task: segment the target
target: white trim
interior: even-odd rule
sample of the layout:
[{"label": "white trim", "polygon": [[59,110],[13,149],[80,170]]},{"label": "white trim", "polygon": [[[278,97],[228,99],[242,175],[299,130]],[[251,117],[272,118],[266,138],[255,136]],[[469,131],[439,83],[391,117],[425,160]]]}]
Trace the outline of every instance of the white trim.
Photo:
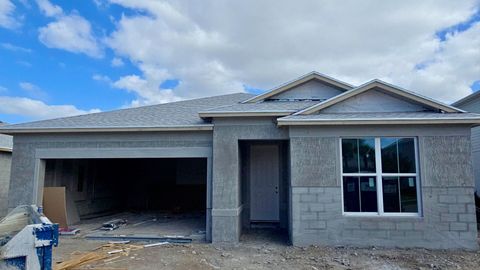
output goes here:
[{"label": "white trim", "polygon": [[447,112],[465,112],[465,111],[418,94],[379,80],[375,79],[364,84],[358,87],[338,95],[332,98],[314,105],[308,108],[301,110],[293,115],[308,115],[322,110],[326,108],[334,105],[340,102],[367,91],[373,89],[377,87],[382,89],[395,95],[400,96],[429,107],[441,110]]},{"label": "white trim", "polygon": [[313,71],[298,78],[278,86],[267,92],[253,97],[241,102],[242,103],[254,103],[263,100],[267,98],[289,90],[299,85],[315,79],[332,85],[345,90],[349,90],[354,88],[354,86],[345,82],[339,80],[323,74]]},{"label": "white trim", "polygon": [[359,118],[355,119],[337,119],[333,120],[325,119],[320,120],[318,119],[277,119],[277,126],[296,126],[300,125],[304,126],[319,125],[365,125],[367,124],[382,125],[401,124],[401,125],[416,124],[480,124],[480,118],[459,118],[420,118],[384,118],[378,119]]},{"label": "white trim", "polygon": [[214,117],[232,117],[265,116],[287,116],[292,114],[293,113],[297,111],[295,110],[280,110],[278,111],[252,111],[248,112],[244,111],[220,111],[210,112],[202,111],[204,112],[199,112],[199,117],[203,118]]},{"label": "white trim", "polygon": [[28,128],[16,128],[0,129],[0,133],[5,134],[11,134],[34,133],[81,133],[104,132],[145,132],[168,131],[208,131],[213,130],[213,124],[202,124],[200,125],[194,125],[174,126],[152,127],[123,127],[115,128],[117,127],[105,128],[86,127],[84,128],[34,128],[36,127]]},{"label": "white trim", "polygon": [[11,148],[6,148],[0,147],[0,152],[10,152],[11,153],[13,149]]},{"label": "white trim", "polygon": [[[418,138],[414,137],[399,137],[387,136],[375,137],[367,136],[363,137],[359,136],[355,137],[349,136],[351,137],[342,137],[339,139],[340,153],[340,176],[342,208],[342,215],[346,216],[367,217],[422,217],[422,204],[421,197],[419,164],[418,145]],[[400,212],[396,213],[384,213],[383,192],[383,177],[415,177],[417,200],[417,213],[404,213]],[[416,173],[383,173],[381,158],[381,138],[410,138],[414,139],[415,157],[415,165]],[[343,179],[344,176],[362,177],[369,177],[376,176],[377,201],[377,212],[345,212],[344,198]],[[343,173],[343,162],[342,143],[343,139],[361,139],[363,138],[374,138],[375,142],[375,159],[376,173]]]}]

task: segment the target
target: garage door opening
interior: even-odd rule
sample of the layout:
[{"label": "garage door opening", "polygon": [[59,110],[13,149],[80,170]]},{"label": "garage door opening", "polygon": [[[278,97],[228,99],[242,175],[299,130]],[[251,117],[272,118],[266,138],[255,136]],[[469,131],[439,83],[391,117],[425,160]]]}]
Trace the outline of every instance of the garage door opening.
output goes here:
[{"label": "garage door opening", "polygon": [[[44,189],[46,195],[49,187],[65,187],[66,205],[68,216],[77,215],[79,222],[73,226],[83,231],[92,232],[86,237],[97,236],[122,235],[158,237],[167,236],[175,236],[189,238],[196,240],[205,240],[207,193],[207,158],[136,158],[133,159],[46,159],[45,168]],[[116,220],[121,227],[109,232],[101,228],[104,222]],[[122,224],[123,219],[127,224]]]}]

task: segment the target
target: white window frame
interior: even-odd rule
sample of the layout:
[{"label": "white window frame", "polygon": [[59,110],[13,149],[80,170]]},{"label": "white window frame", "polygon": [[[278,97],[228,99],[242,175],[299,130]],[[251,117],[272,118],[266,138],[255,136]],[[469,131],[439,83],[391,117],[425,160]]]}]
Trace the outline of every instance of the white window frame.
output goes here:
[{"label": "white window frame", "polygon": [[[346,216],[355,216],[372,217],[376,216],[389,217],[422,217],[420,180],[418,146],[418,141],[416,137],[402,136],[359,136],[351,137],[342,137],[339,139],[340,159],[340,175],[342,210],[342,214]],[[384,213],[383,196],[383,186],[382,177],[390,177],[415,177],[416,181],[417,203],[417,213],[404,213],[400,212],[394,213]],[[377,199],[377,206],[378,212],[345,212],[344,200],[343,177],[345,176],[360,177],[376,177]],[[415,173],[383,173],[382,169],[381,150],[381,138],[393,138],[397,139],[408,138],[414,139],[415,157]],[[343,173],[343,160],[342,141],[345,139],[371,139],[372,137],[375,141],[375,157],[376,173]]]}]

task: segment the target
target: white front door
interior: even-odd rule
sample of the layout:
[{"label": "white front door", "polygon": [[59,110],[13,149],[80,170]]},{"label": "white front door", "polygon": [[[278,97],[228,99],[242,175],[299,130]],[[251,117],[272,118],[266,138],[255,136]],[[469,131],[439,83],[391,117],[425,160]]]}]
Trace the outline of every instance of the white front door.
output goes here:
[{"label": "white front door", "polygon": [[250,221],[279,221],[279,149],[278,145],[252,145],[250,155]]}]

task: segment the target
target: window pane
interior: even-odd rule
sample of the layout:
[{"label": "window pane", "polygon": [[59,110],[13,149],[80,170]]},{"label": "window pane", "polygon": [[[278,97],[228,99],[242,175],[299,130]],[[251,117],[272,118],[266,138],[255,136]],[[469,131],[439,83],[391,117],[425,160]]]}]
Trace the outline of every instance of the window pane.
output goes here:
[{"label": "window pane", "polygon": [[360,177],[360,186],[361,208],[361,212],[377,212],[377,194],[376,181],[375,177]]},{"label": "window pane", "polygon": [[412,138],[403,138],[398,140],[398,149],[399,165],[400,173],[414,173],[416,172],[415,165],[415,148],[414,139]]},{"label": "window pane", "polygon": [[382,172],[385,173],[398,173],[398,169],[397,140],[396,138],[381,138],[381,148],[382,168]]},{"label": "window pane", "polygon": [[401,205],[401,212],[409,212],[414,213],[418,212],[418,208],[416,187],[416,178],[414,177],[400,177],[400,183]]},{"label": "window pane", "polygon": [[359,186],[359,177],[343,177],[343,187],[344,207],[344,211],[347,212],[359,212],[360,210]]},{"label": "window pane", "polygon": [[375,165],[375,139],[373,138],[368,138],[364,139],[360,139],[358,140],[359,146],[359,154],[360,172],[363,173],[374,173],[376,172]]},{"label": "window pane", "polygon": [[358,163],[358,140],[356,139],[342,139],[342,152],[343,168],[343,172],[346,173],[357,173],[359,172]]},{"label": "window pane", "polygon": [[382,181],[383,187],[383,194],[384,212],[400,212],[399,190],[398,183],[398,177],[383,177]]}]

